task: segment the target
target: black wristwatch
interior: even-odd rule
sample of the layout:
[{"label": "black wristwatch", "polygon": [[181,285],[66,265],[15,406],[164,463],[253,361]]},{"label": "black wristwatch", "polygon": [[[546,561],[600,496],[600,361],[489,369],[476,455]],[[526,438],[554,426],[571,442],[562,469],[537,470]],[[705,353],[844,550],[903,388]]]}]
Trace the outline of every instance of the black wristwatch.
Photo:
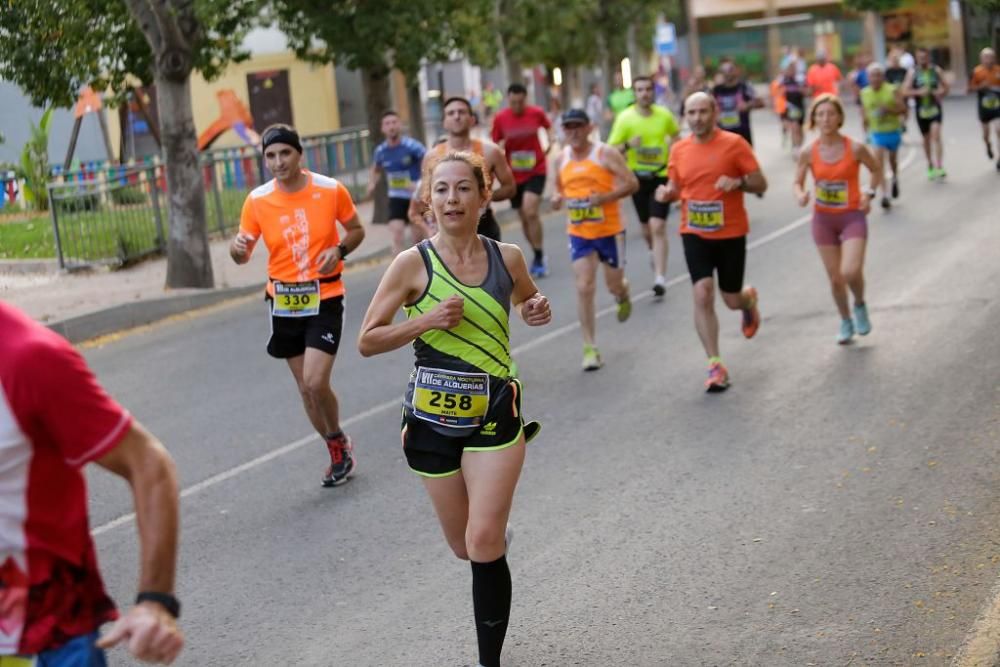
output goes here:
[{"label": "black wristwatch", "polygon": [[338,243],[337,247],[339,251],[340,259],[342,260],[347,257],[349,252],[344,243]]},{"label": "black wristwatch", "polygon": [[139,604],[143,602],[156,602],[166,609],[167,612],[176,619],[179,618],[181,605],[178,599],[172,594],[156,592],[140,592],[136,598],[135,604]]}]

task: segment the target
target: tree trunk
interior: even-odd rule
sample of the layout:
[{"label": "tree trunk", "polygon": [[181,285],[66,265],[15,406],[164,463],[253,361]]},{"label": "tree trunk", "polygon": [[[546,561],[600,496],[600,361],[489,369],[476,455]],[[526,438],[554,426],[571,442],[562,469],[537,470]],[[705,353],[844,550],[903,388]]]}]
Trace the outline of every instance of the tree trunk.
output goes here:
[{"label": "tree trunk", "polygon": [[[367,124],[370,134],[370,146],[374,147],[383,141],[384,137],[381,133],[381,115],[384,110],[390,108],[391,103],[390,80],[390,71],[387,66],[361,68],[362,88],[366,103],[366,112]],[[388,204],[386,178],[381,178],[374,193],[374,202],[373,221],[388,221]],[[363,157],[370,159],[371,155]]]},{"label": "tree trunk", "polygon": [[423,101],[420,94],[419,76],[415,73],[411,76],[407,77],[407,97],[410,119],[409,135],[426,145],[427,143],[425,121],[423,107]]},{"label": "tree trunk", "polygon": [[215,284],[206,232],[205,193],[198,158],[197,137],[194,124],[189,77],[181,83],[158,75],[156,77],[158,114],[160,121],[160,131],[164,149],[169,220],[166,287],[171,288],[184,288],[188,287],[211,288]]}]

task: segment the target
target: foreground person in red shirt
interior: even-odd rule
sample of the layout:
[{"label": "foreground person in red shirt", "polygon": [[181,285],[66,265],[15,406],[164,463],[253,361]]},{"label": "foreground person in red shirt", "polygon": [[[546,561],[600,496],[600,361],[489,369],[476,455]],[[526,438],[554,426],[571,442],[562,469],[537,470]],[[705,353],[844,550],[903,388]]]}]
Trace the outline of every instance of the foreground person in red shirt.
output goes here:
[{"label": "foreground person in red shirt", "polygon": [[526,104],[527,90],[523,85],[515,83],[508,88],[508,108],[501,110],[494,118],[491,135],[492,140],[503,147],[517,186],[516,194],[511,199],[511,207],[518,211],[526,239],[531,244],[534,254],[530,269],[531,277],[545,277],[548,273],[543,247],[543,229],[539,211],[540,200],[545,186],[547,170],[546,156],[548,150],[543,150],[539,137],[539,130],[545,129],[549,137],[549,147],[552,142],[550,121],[542,108]]},{"label": "foreground person in red shirt", "polygon": [[[137,660],[171,663],[182,649],[183,637],[175,622],[181,606],[173,595],[178,533],[178,491],[173,462],[163,446],[101,388],[81,357],[65,339],[0,300],[0,663],[6,664],[3,656],[19,656],[28,664],[106,666],[104,649],[123,642]],[[92,461],[129,481],[133,493],[141,549],[139,591],[135,605],[121,618],[104,589],[88,524],[86,488],[82,468]],[[118,619],[101,640],[96,634],[100,624]]]},{"label": "foreground person in red shirt", "polygon": [[657,189],[656,196],[659,201],[681,200],[681,232],[685,257],[693,285],[695,308],[695,325],[709,361],[708,378],[705,383],[707,392],[720,392],[729,388],[729,374],[719,355],[719,325],[714,306],[716,277],[723,301],[729,309],[742,311],[742,334],[749,339],[756,335],[760,322],[756,288],[744,285],[746,238],[749,231],[748,217],[744,204],[744,193],[763,193],[768,187],[750,145],[741,135],[716,128],[718,109],[715,97],[697,91],[685,101],[685,117],[693,135],[679,141],[673,149],[668,171],[668,183]]}]

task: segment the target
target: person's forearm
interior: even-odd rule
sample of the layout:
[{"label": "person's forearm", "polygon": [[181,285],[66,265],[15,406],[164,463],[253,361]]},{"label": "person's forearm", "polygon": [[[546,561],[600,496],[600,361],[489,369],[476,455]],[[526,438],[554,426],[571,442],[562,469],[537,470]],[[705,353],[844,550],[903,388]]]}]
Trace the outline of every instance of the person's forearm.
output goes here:
[{"label": "person's forearm", "polygon": [[345,247],[349,253],[352,252],[360,246],[365,236],[365,231],[363,225],[347,230],[341,242]]},{"label": "person's forearm", "polygon": [[359,352],[366,357],[395,350],[409,344],[428,330],[422,317],[401,322],[374,327],[364,332],[359,336],[358,345]]},{"label": "person's forearm", "polygon": [[513,182],[508,184],[504,184],[492,192],[491,199],[494,202],[503,201],[509,199],[515,195],[517,190],[516,182]]},{"label": "person's forearm", "polygon": [[140,544],[140,562],[139,591],[174,593],[179,523],[179,499],[175,468],[173,463],[160,443],[154,441],[148,455],[129,480],[133,494]]},{"label": "person's forearm", "polygon": [[756,194],[763,194],[767,189],[767,182],[763,174],[757,173],[759,174],[749,175],[743,179],[743,185],[741,189],[745,192]]}]

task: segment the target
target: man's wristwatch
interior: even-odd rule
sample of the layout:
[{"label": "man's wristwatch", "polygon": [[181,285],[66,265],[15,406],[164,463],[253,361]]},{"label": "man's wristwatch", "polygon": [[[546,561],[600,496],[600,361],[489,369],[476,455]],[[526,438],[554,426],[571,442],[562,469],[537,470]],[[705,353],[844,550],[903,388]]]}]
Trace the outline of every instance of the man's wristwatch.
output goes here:
[{"label": "man's wristwatch", "polygon": [[347,248],[344,243],[339,243],[337,246],[339,252],[339,256],[341,260],[347,257],[349,252]]},{"label": "man's wristwatch", "polygon": [[155,602],[161,605],[175,619],[179,618],[181,605],[178,599],[173,595],[168,593],[154,592],[139,592],[134,603],[138,605],[143,602]]}]

